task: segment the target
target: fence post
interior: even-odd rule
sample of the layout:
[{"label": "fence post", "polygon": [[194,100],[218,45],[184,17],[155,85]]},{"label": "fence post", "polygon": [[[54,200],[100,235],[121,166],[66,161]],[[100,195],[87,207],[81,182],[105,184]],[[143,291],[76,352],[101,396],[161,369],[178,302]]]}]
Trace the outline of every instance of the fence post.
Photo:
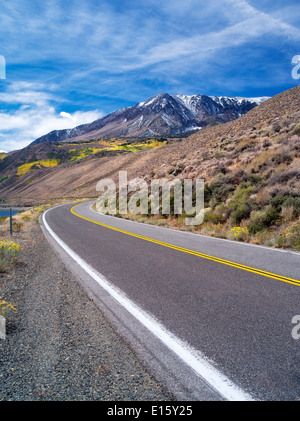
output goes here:
[{"label": "fence post", "polygon": [[12,208],[10,208],[10,234],[11,236],[13,232],[12,229]]},{"label": "fence post", "polygon": [[282,217],[282,223],[283,233],[282,231],[283,239],[283,243],[282,247],[284,250],[285,246],[285,227],[284,222],[285,224],[284,218],[284,214]]}]

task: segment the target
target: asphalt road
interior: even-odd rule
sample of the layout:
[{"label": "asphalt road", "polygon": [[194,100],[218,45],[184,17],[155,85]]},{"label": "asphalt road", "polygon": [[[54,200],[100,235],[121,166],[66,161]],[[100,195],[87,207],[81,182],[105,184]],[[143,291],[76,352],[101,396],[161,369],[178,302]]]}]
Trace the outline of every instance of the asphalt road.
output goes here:
[{"label": "asphalt road", "polygon": [[[90,209],[90,203],[77,205],[71,213],[72,205],[59,206],[48,211],[44,217],[44,225],[48,232],[47,236],[70,266],[85,282],[87,291],[113,321],[123,336],[127,336],[135,350],[179,399],[215,400],[232,398],[230,394],[223,393],[221,378],[214,375],[203,376],[187,363],[193,354],[203,356],[229,386],[238,389],[237,401],[243,394],[256,400],[300,400],[300,341],[292,337],[292,318],[300,313],[300,266],[300,254],[216,239],[142,224],[98,214]],[[129,313],[125,303],[123,307],[106,291],[96,284],[82,268],[80,258],[122,294],[177,339],[168,345],[157,336]],[[76,254],[77,263],[58,245],[53,233]],[[175,353],[177,340],[188,350],[186,354]],[[129,235],[118,230],[129,232],[135,235]]]}]

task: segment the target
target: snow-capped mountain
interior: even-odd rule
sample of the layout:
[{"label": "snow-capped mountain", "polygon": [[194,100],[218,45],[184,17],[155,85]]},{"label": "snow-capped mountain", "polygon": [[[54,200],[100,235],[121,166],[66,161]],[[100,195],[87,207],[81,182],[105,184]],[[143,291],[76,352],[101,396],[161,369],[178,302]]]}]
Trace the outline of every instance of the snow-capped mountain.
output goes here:
[{"label": "snow-capped mountain", "polygon": [[268,97],[252,98],[234,98],[221,96],[221,97],[201,95],[171,95],[164,93],[132,106],[114,112],[96,121],[66,130],[55,130],[46,135],[41,137],[32,143],[38,143],[46,141],[72,141],[87,140],[105,137],[142,137],[157,136],[182,133],[191,130],[200,129],[218,123],[224,123],[235,119],[241,116],[262,102],[268,99]]}]

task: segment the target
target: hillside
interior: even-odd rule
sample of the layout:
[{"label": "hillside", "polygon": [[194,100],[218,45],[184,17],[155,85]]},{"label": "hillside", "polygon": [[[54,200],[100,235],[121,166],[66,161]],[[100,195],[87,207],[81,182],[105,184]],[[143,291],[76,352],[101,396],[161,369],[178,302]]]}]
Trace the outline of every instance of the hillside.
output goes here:
[{"label": "hillside", "polygon": [[[171,167],[181,164],[183,169],[180,173],[187,174],[191,177],[202,175],[208,180],[211,179],[213,171],[221,165],[226,165],[225,156],[220,158],[220,153],[228,155],[228,148],[240,158],[247,149],[241,152],[238,145],[241,138],[246,139],[256,135],[257,141],[263,143],[266,137],[275,144],[275,139],[289,128],[283,127],[280,132],[276,132],[276,138],[271,133],[274,120],[279,119],[278,124],[282,125],[286,118],[290,119],[290,124],[297,124],[297,113],[300,109],[300,88],[296,87],[280,94],[259,105],[243,116],[231,122],[206,128],[186,138],[163,138],[159,148],[143,150],[132,153],[128,150],[118,151],[107,151],[106,157],[99,154],[95,158],[95,153],[102,148],[110,149],[128,142],[124,139],[107,139],[103,138],[97,141],[77,144],[73,143],[41,142],[10,154],[0,162],[0,178],[10,177],[1,183],[1,197],[16,196],[48,198],[66,195],[74,197],[96,196],[95,185],[99,178],[116,175],[116,171],[120,169],[126,169],[131,176],[141,176],[152,173],[156,176],[165,173],[171,172]],[[42,168],[35,171],[30,171],[19,178],[10,173],[17,171],[22,164],[50,159],[57,160],[52,162],[55,167]],[[81,149],[90,150],[91,154],[83,154],[76,159],[74,149]],[[129,143],[149,141],[148,139],[138,140],[132,138]],[[286,144],[290,143],[290,139],[287,135]],[[70,155],[69,150],[73,150],[74,156]],[[270,134],[265,137],[263,130]]]},{"label": "hillside", "polygon": [[[62,142],[44,142],[30,145],[24,149],[4,155],[0,163],[0,193],[1,197],[10,196],[40,198],[49,198],[49,192],[44,191],[43,181],[63,171],[62,186],[64,188],[56,193],[58,186],[56,181],[51,182],[47,181],[47,189],[53,192],[50,197],[57,197],[57,193],[62,196],[69,193],[72,196],[84,187],[80,184],[75,187],[70,184],[71,192],[68,191],[68,186],[64,183],[68,178],[67,172],[75,179],[83,175],[82,170],[86,165],[94,167],[101,168],[103,164],[111,161],[114,157],[118,159],[129,155],[131,159],[135,159],[136,152],[145,151],[149,151],[153,149],[160,148],[165,145],[179,140],[176,138],[135,138],[119,139],[115,138],[109,139],[103,138],[89,142],[74,142],[70,143]],[[87,177],[91,177],[91,174],[87,175]]]},{"label": "hillside", "polygon": [[[187,129],[194,129],[199,130],[199,126],[210,126],[232,120],[252,109],[267,98],[246,98],[210,97],[203,95],[192,95],[194,96],[161,94],[134,106],[120,110],[92,123],[79,126],[71,130],[64,130],[54,131],[37,139],[24,149],[7,154],[1,154],[0,161],[0,186],[4,195],[9,194],[11,189],[21,196],[25,195],[29,184],[39,180],[53,169],[57,170],[61,166],[68,168],[96,157],[100,165],[99,159],[109,158],[135,152],[152,149],[181,140],[190,133]],[[157,134],[167,132],[169,137],[142,137],[141,134],[154,133],[154,125]],[[119,133],[121,137],[104,137],[99,135],[106,134]],[[130,137],[124,137],[124,133],[134,135]],[[180,131],[185,133],[171,135]],[[120,130],[119,122],[124,127]],[[77,190],[83,188],[79,186]]]},{"label": "hillside", "polygon": [[[259,105],[240,118],[224,124],[206,128],[186,138],[161,139],[159,147],[141,150],[117,152],[107,151],[115,156],[101,156],[94,154],[65,161],[53,167],[44,168],[29,172],[14,180],[5,179],[1,184],[1,198],[28,198],[47,201],[60,197],[81,198],[97,196],[96,183],[103,178],[109,177],[117,180],[119,170],[128,170],[128,178],[142,177],[146,179],[166,177],[170,179],[175,178],[204,178],[206,185],[205,197],[206,213],[205,221],[201,228],[202,233],[224,237],[236,226],[246,225],[255,237],[255,241],[269,245],[280,244],[283,217],[287,226],[300,231],[297,223],[300,213],[300,86],[280,94]],[[47,158],[60,159],[55,154],[59,151],[63,156],[63,143],[59,143],[47,143],[30,146],[33,148],[52,148],[52,155]],[[13,154],[1,161],[7,165],[8,159],[17,160]],[[73,149],[93,146],[85,144],[73,145]],[[7,176],[8,166],[1,171],[0,178]],[[270,239],[264,228],[271,229],[273,233]],[[114,141],[120,144],[121,138]]]}]

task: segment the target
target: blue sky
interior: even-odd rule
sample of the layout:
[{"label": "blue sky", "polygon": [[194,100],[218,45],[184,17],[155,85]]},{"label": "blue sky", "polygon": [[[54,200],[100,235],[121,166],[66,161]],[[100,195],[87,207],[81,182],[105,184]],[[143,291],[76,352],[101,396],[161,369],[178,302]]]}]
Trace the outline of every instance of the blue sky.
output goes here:
[{"label": "blue sky", "polygon": [[42,2],[35,0],[0,0],[0,53],[6,60],[6,79],[0,79],[0,149],[8,151],[22,148],[38,137],[55,129],[70,128],[80,124],[92,121],[120,108],[133,105],[159,93],[180,94],[198,94],[252,97],[271,96],[298,85],[299,81],[292,78],[292,58],[300,53],[300,13],[299,0],[184,0],[63,0],[46,0]]}]

